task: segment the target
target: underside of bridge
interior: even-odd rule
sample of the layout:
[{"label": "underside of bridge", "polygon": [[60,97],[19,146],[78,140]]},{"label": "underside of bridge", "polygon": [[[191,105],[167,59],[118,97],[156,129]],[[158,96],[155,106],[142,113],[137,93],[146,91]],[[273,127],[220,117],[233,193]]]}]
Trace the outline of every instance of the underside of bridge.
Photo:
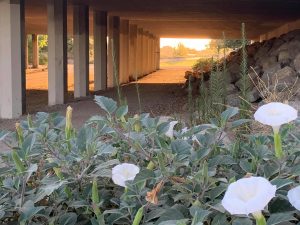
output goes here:
[{"label": "underside of bridge", "polygon": [[[246,23],[247,38],[258,41],[270,38],[300,27],[300,0],[295,0],[141,0],[46,0],[0,0],[0,118],[15,118],[26,112],[26,81],[25,77],[26,57],[26,35],[33,34],[33,52],[37,52],[36,34],[48,34],[48,84],[48,104],[52,105],[65,103],[67,88],[67,34],[74,37],[74,98],[88,96],[89,70],[89,38],[94,37],[94,61],[95,91],[115,86],[117,76],[119,83],[125,83],[129,81],[130,77],[143,76],[159,69],[159,41],[161,37],[190,38],[221,38],[223,30],[228,38],[239,38],[241,23]],[[33,54],[36,63],[38,54]]]}]

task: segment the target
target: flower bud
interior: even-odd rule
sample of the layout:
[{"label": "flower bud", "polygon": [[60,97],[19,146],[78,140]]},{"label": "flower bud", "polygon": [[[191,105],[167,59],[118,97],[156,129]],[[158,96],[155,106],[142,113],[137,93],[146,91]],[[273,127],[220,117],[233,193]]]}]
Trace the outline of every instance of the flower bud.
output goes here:
[{"label": "flower bud", "polygon": [[23,131],[20,125],[20,123],[16,123],[15,125],[18,139],[19,145],[20,146],[22,146],[24,139],[23,135]]},{"label": "flower bud", "polygon": [[72,111],[73,111],[72,107],[68,106],[67,108],[66,115],[66,123],[65,128],[66,138],[68,141],[71,137],[72,131]]}]

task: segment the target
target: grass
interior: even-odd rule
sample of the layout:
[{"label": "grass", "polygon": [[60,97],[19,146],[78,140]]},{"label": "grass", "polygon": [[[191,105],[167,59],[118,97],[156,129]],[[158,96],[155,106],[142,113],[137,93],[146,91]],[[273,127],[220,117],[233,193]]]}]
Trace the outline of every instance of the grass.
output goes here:
[{"label": "grass", "polygon": [[185,60],[175,61],[177,60],[166,62],[161,62],[160,65],[162,67],[192,67],[197,61],[197,59],[187,60],[183,59]]}]

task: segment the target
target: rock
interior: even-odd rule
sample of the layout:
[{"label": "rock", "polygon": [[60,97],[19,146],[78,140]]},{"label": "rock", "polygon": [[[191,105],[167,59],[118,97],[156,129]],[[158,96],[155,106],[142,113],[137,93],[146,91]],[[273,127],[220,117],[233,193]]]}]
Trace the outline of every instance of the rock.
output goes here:
[{"label": "rock", "polygon": [[[291,67],[287,66],[277,71],[275,76],[274,79],[277,79],[279,83],[285,83],[289,85],[294,83],[296,80],[296,73]],[[273,80],[273,84],[277,81]]]},{"label": "rock", "polygon": [[288,43],[288,50],[291,57],[292,58],[294,58],[299,54],[300,50],[300,40],[295,40],[296,39],[292,40],[292,41]]},{"label": "rock", "polygon": [[294,67],[297,73],[300,74],[300,52],[295,58],[293,62]]},{"label": "rock", "polygon": [[236,62],[232,63],[231,62],[229,66],[228,64],[227,72],[226,76],[229,83],[234,83],[239,80],[240,76],[240,65]]},{"label": "rock", "polygon": [[255,55],[257,48],[257,43],[251,45],[248,45],[246,48],[248,56],[253,57]]},{"label": "rock", "polygon": [[240,99],[238,95],[239,94],[231,94],[227,96],[227,104],[230,106],[234,107],[238,107],[240,104]]},{"label": "rock", "polygon": [[277,71],[281,69],[281,66],[279,64],[275,64],[275,65],[272,66],[274,67],[271,67],[265,70],[264,71],[262,78],[263,81],[265,81],[271,78]]},{"label": "rock", "polygon": [[254,87],[252,91],[251,89],[251,91],[247,93],[247,97],[250,102],[253,103],[260,99],[261,97],[259,91],[255,88]]},{"label": "rock", "polygon": [[271,57],[267,57],[261,60],[261,64],[264,72],[265,71],[268,70],[270,68],[275,67],[273,66],[277,64],[277,57],[273,56]]},{"label": "rock", "polygon": [[280,63],[281,67],[282,67],[290,65],[291,59],[291,58],[290,54],[288,50],[284,50],[280,52],[279,51],[278,58],[278,62]]},{"label": "rock", "polygon": [[289,43],[285,42],[276,48],[274,46],[274,49],[272,48],[269,53],[270,56],[278,56],[279,52],[286,50],[288,50],[288,44]]},{"label": "rock", "polygon": [[260,62],[261,59],[266,58],[269,50],[270,49],[269,46],[264,46],[262,47],[258,50],[254,56],[254,58],[256,62]]},{"label": "rock", "polygon": [[231,94],[236,93],[237,89],[236,89],[235,85],[231,84],[227,84],[226,89],[227,94]]}]

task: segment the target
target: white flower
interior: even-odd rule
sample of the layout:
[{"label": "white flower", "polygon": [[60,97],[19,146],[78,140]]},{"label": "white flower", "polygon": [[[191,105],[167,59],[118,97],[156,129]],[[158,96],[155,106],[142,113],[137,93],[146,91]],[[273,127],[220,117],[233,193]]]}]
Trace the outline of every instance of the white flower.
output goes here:
[{"label": "white flower", "polygon": [[292,189],[288,191],[287,198],[288,196],[289,201],[291,204],[292,205],[298,210],[300,210],[300,186],[297,187]]},{"label": "white flower", "polygon": [[112,179],[114,183],[120,186],[125,187],[127,187],[126,186],[125,182],[128,181],[134,180],[136,175],[140,172],[140,168],[133,164],[124,163],[114,167],[112,170]]},{"label": "white flower", "polygon": [[256,213],[262,211],[272,198],[275,197],[276,186],[272,185],[268,180],[262,177],[250,177],[248,178],[243,178],[229,185],[222,202],[223,207],[231,214],[236,215],[247,215],[252,213]]},{"label": "white flower", "polygon": [[254,115],[255,120],[263,124],[268,125],[273,127],[274,131],[278,131],[280,126],[286,123],[288,123],[296,119],[298,114],[297,110],[290,106],[289,105],[277,102],[273,102],[267,104],[260,107],[259,108]]},{"label": "white flower", "polygon": [[165,133],[165,135],[171,138],[173,138],[174,132],[174,126],[179,122],[177,121],[173,121],[171,122],[170,122],[168,131]]}]

